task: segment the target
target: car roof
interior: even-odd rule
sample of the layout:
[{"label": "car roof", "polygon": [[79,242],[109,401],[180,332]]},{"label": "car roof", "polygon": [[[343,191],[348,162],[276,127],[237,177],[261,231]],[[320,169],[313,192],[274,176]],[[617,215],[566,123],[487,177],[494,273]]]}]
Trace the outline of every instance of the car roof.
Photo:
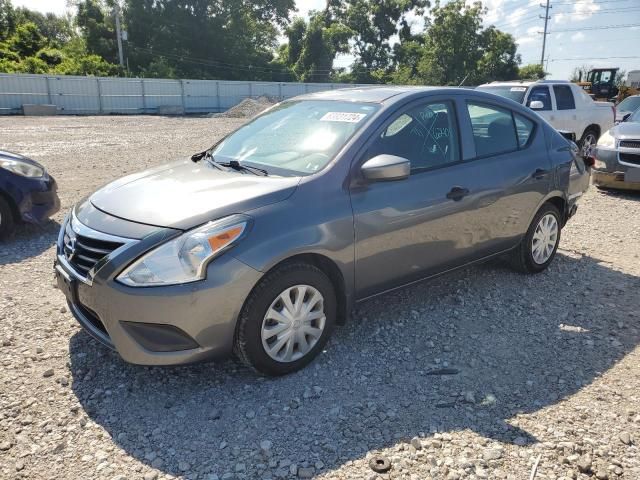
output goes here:
[{"label": "car roof", "polygon": [[362,87],[346,88],[317,92],[306,94],[296,97],[296,100],[335,100],[359,102],[368,102],[381,103],[391,98],[396,97],[403,96],[423,91],[428,92],[446,89],[447,87],[406,86],[405,86],[366,86]]},{"label": "car roof", "polygon": [[481,85],[478,87],[497,86],[523,86],[527,87],[531,86],[535,84],[571,84],[572,82],[565,80],[516,80],[512,81],[497,81]]}]

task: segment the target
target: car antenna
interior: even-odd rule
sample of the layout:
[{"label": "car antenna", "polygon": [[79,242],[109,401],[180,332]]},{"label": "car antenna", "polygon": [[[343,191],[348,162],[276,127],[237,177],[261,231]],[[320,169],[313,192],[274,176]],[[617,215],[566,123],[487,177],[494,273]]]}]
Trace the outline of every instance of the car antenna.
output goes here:
[{"label": "car antenna", "polygon": [[467,74],[462,81],[458,86],[459,87],[461,87],[465,82],[469,75],[470,74]]}]

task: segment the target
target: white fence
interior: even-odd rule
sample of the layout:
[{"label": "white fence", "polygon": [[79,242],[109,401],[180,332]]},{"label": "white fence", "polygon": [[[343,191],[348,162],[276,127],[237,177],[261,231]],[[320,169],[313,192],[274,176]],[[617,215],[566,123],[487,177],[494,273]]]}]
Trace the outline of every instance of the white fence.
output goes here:
[{"label": "white fence", "polygon": [[306,93],[362,85],[330,83],[294,83],[204,80],[139,79],[129,78],[65,76],[13,74],[0,74],[0,114],[21,114],[23,104],[56,105],[58,114],[150,114],[173,110],[177,112],[192,113],[221,112],[235,105],[246,98],[254,98],[264,95],[281,100]]}]

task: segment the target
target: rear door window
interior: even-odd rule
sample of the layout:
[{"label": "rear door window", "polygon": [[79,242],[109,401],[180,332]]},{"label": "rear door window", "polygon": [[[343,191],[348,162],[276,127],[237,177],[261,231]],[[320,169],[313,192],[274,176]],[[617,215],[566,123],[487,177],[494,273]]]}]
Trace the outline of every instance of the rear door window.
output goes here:
[{"label": "rear door window", "polygon": [[557,110],[568,110],[575,109],[575,101],[570,87],[565,85],[554,85],[554,93],[556,98]]},{"label": "rear door window", "polygon": [[467,107],[473,129],[473,133],[477,156],[489,156],[507,152],[517,150],[519,145],[514,122],[511,111],[495,106],[472,102],[467,102]]},{"label": "rear door window", "polygon": [[541,101],[543,104],[543,108],[536,111],[548,111],[552,110],[552,105],[550,92],[548,86],[534,86],[532,88],[526,104],[529,107],[532,101]]}]

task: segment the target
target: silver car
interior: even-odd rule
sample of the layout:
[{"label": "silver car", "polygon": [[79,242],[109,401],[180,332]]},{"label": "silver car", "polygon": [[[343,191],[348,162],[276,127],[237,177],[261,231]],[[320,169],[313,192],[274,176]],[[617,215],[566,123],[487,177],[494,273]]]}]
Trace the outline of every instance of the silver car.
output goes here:
[{"label": "silver car", "polygon": [[308,95],[282,102],[243,126],[207,150],[187,159],[116,180],[77,204],[63,223],[57,244],[56,276],[74,315],[91,336],[117,351],[126,361],[146,365],[179,364],[232,354],[264,375],[282,375],[303,367],[322,351],[335,325],[346,322],[354,303],[399,287],[501,254],[508,254],[517,270],[534,274],[545,270],[555,256],[563,226],[576,211],[578,200],[589,184],[589,172],[574,146],[532,111],[508,99],[466,89],[381,87],[339,90]]},{"label": "silver car", "polygon": [[623,121],[603,134],[598,141],[593,155],[594,159],[593,184],[600,188],[612,188],[619,189],[640,190],[640,108]]}]

